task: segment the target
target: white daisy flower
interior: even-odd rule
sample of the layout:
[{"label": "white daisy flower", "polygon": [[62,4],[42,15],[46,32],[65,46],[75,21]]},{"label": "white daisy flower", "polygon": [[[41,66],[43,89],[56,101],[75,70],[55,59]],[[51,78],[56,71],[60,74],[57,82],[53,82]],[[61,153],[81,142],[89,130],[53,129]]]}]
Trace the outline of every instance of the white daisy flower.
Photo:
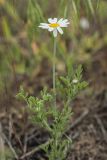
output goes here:
[{"label": "white daisy flower", "polygon": [[68,20],[69,19],[64,19],[62,18],[58,20],[57,18],[52,18],[54,19],[50,18],[48,20],[49,23],[40,23],[39,27],[43,29],[46,29],[50,32],[54,31],[53,32],[54,37],[57,37],[58,32],[61,34],[63,34],[63,30],[60,28],[64,27],[68,27],[68,24],[70,24]]},{"label": "white daisy flower", "polygon": [[78,79],[74,79],[71,81],[75,84],[78,83]]}]

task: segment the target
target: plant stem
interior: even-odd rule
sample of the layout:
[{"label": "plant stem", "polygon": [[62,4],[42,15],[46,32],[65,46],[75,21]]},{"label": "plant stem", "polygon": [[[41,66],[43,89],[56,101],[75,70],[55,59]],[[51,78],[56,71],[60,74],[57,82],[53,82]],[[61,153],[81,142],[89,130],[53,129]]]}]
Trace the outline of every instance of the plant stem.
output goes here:
[{"label": "plant stem", "polygon": [[54,43],[53,56],[53,85],[54,99],[54,105],[56,108],[56,62],[55,64],[56,56],[56,38],[54,38]]},{"label": "plant stem", "polygon": [[48,130],[48,131],[52,132],[52,129],[51,128],[45,120],[43,120],[43,122],[45,126]]}]

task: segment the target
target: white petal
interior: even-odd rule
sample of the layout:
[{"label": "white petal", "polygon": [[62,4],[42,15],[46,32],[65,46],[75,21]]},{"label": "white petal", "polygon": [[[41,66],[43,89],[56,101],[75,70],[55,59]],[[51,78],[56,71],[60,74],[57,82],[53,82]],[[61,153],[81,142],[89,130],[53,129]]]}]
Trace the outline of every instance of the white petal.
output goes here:
[{"label": "white petal", "polygon": [[57,18],[52,18],[54,19],[50,18],[48,20],[49,23],[56,23],[57,22]]},{"label": "white petal", "polygon": [[53,21],[53,23],[57,23],[57,18],[54,18]]},{"label": "white petal", "polygon": [[63,21],[59,24],[71,24],[67,21],[68,22]]},{"label": "white petal", "polygon": [[40,23],[40,25],[47,26],[48,26],[48,23]]},{"label": "white petal", "polygon": [[68,19],[64,19],[63,21],[64,23],[68,22]]},{"label": "white petal", "polygon": [[60,27],[68,27],[68,25],[66,24],[61,24]]},{"label": "white petal", "polygon": [[48,21],[50,23],[54,22],[53,21],[52,18],[49,18]]},{"label": "white petal", "polygon": [[59,22],[61,28],[62,27],[67,27],[68,25],[69,24],[70,24],[68,20],[66,19],[64,20]]},{"label": "white petal", "polygon": [[54,29],[53,33],[54,37],[57,37],[57,29]]},{"label": "white petal", "polygon": [[59,27],[57,27],[57,31],[58,30],[60,34],[63,34],[63,30]]},{"label": "white petal", "polygon": [[48,29],[49,27],[50,26],[46,26],[40,25],[39,27],[43,29]]},{"label": "white petal", "polygon": [[63,19],[62,17],[60,20],[58,20],[59,25],[63,20]]},{"label": "white petal", "polygon": [[66,20],[68,19],[66,19],[64,20],[63,18],[59,20],[58,23],[61,24],[67,22]]},{"label": "white petal", "polygon": [[69,22],[67,23],[62,23],[64,22],[60,23],[60,27],[68,27],[68,24],[71,24]]},{"label": "white petal", "polygon": [[39,27],[44,29],[48,29],[49,27],[50,26],[46,23],[40,23]]},{"label": "white petal", "polygon": [[48,29],[49,33],[50,32],[54,30],[54,28],[50,27]]}]

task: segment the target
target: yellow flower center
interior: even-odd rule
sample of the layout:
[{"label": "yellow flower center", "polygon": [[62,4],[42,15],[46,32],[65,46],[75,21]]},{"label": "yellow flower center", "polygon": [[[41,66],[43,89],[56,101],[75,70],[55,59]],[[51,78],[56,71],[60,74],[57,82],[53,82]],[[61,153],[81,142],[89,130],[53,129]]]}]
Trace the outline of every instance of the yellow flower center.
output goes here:
[{"label": "yellow flower center", "polygon": [[48,27],[56,28],[60,26],[58,23],[53,23],[48,25],[50,26]]}]

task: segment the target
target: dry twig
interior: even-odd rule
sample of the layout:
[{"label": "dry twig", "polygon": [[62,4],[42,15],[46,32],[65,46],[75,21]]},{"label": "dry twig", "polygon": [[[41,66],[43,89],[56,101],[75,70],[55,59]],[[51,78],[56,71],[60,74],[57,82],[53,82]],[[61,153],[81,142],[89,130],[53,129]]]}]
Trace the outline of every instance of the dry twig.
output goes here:
[{"label": "dry twig", "polygon": [[19,158],[22,159],[23,159],[29,156],[30,156],[44,147],[49,144],[49,143],[53,140],[51,139],[49,140],[45,143],[40,145],[32,150],[28,152]]},{"label": "dry twig", "polygon": [[18,160],[18,156],[11,143],[8,139],[3,132],[1,134],[3,138],[6,142],[10,148],[10,149],[12,152],[15,158]]},{"label": "dry twig", "polygon": [[81,123],[84,118],[88,115],[89,111],[88,109],[86,110],[74,121],[68,129],[67,132],[75,127],[80,123]]}]

